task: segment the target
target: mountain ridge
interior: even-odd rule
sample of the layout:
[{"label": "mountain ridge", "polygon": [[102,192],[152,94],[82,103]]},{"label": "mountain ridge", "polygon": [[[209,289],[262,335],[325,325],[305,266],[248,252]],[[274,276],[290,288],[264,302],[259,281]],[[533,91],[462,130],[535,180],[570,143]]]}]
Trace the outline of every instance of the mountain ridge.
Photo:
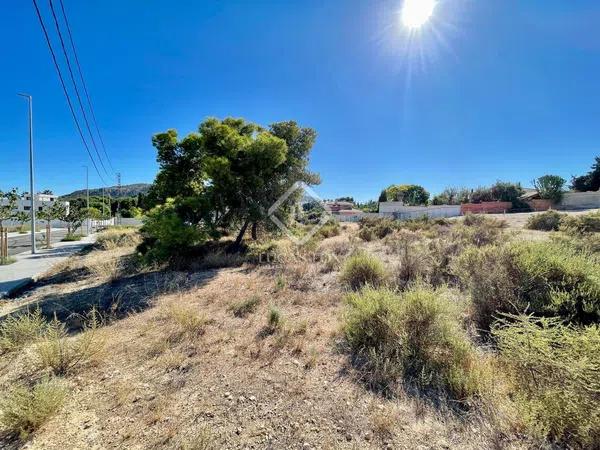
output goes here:
[{"label": "mountain ridge", "polygon": [[[151,184],[147,183],[133,183],[135,184],[123,185],[121,187],[115,186],[104,188],[105,195],[109,195],[113,198],[133,197],[138,195],[139,193],[146,194],[150,188]],[[61,195],[59,199],[67,200],[84,197],[86,196],[86,189],[80,189],[67,194]],[[90,188],[89,192],[90,196],[102,196],[102,188]]]}]

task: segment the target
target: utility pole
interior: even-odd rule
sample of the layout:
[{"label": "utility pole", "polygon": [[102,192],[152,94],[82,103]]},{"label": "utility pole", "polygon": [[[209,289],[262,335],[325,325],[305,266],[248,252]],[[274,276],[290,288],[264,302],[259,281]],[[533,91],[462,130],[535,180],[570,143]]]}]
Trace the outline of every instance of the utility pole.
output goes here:
[{"label": "utility pole", "polygon": [[32,95],[20,93],[18,95],[28,99],[29,109],[29,158],[30,180],[30,197],[31,201],[30,205],[31,225],[31,253],[35,255],[36,251],[35,235],[36,231],[36,207],[35,202],[34,179],[33,143],[33,135],[32,112]]},{"label": "utility pole", "polygon": [[89,206],[89,169],[87,165],[82,166],[85,167],[86,171],[86,211],[87,209],[86,218],[86,235],[88,235],[89,237],[90,231],[90,227]]},{"label": "utility pole", "polygon": [[105,191],[103,186],[102,188],[102,220],[104,220],[105,216]]},{"label": "utility pole", "polygon": [[118,188],[117,195],[117,206],[116,217],[117,225],[120,225],[121,222],[120,217],[120,208],[121,188],[121,173],[117,173],[117,190]]}]

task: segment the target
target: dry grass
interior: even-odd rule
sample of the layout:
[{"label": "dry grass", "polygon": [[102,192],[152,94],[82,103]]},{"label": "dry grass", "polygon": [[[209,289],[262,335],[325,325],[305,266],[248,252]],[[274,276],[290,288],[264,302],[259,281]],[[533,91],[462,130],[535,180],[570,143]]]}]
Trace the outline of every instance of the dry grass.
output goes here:
[{"label": "dry grass", "polygon": [[162,315],[173,327],[171,331],[169,340],[177,342],[186,339],[191,340],[199,337],[204,334],[206,327],[210,322],[204,314],[200,313],[197,309],[190,305],[181,304],[176,302],[173,302],[163,308]]},{"label": "dry grass", "polygon": [[42,340],[37,344],[35,349],[41,369],[49,369],[56,375],[65,375],[77,371],[83,366],[98,362],[102,356],[105,342],[104,338],[100,335],[99,324],[96,313],[92,311],[84,326],[83,332],[74,337],[69,337],[65,328],[64,324],[55,319],[49,323],[48,328]]},{"label": "dry grass", "polygon": [[141,241],[138,229],[133,228],[121,227],[115,227],[99,233],[96,239],[96,246],[103,250],[113,250],[118,248],[131,247],[137,246]]},{"label": "dry grass", "polygon": [[[386,272],[400,264],[407,241],[410,254],[428,253],[426,282],[442,284],[452,278],[445,271],[449,262],[477,237],[478,225],[469,226],[476,231],[453,234],[453,226],[418,223],[413,231],[399,230],[367,243],[355,237],[358,228],[352,223],[339,235],[299,248],[283,241],[265,247],[261,264],[215,270],[145,273],[136,284],[126,284],[137,276],[125,263],[132,248],[94,251],[71,260],[62,273],[53,275],[25,296],[2,308],[17,308],[37,300],[43,304],[45,314],[68,304],[69,309],[80,303],[110,305],[115,296],[121,305],[137,295],[144,298],[142,305],[114,318],[97,331],[105,346],[100,359],[82,358],[75,364],[46,364],[49,373],[55,366],[68,377],[68,408],[56,408],[51,424],[31,432],[29,448],[175,448],[186,449],[231,448],[418,448],[519,448],[542,447],[548,443],[527,437],[527,428],[513,429],[497,419],[505,414],[495,397],[484,401],[488,386],[480,364],[502,374],[472,337],[469,317],[461,308],[458,314],[444,310],[427,322],[429,309],[403,304],[401,314],[375,319],[359,329],[383,329],[388,324],[394,331],[384,335],[383,346],[398,352],[403,362],[392,398],[368,387],[369,370],[343,351],[346,334],[339,331],[345,318],[344,290],[336,273],[353,254],[367,252],[377,258]],[[29,365],[32,357],[38,357],[38,339],[24,339],[23,350],[0,356],[0,389],[9,392],[18,380],[32,387],[40,373]],[[111,256],[118,258],[122,268],[90,275],[85,266]],[[462,408],[444,408],[429,400],[435,391],[445,393],[449,400],[459,400]],[[63,349],[77,343],[85,334],[59,337]],[[500,402],[509,399],[508,395],[494,391]],[[13,445],[1,435],[0,447]],[[410,344],[393,347],[400,337]],[[414,396],[414,387],[422,390],[425,397]],[[393,296],[406,300],[406,293],[393,292]],[[230,265],[221,259],[215,266]]]},{"label": "dry grass", "polygon": [[6,432],[18,435],[21,439],[25,439],[33,432],[39,428],[53,415],[61,408],[67,394],[66,384],[57,379],[41,380],[31,388],[21,385],[12,387],[0,400],[0,423]]},{"label": "dry grass", "polygon": [[48,325],[46,321],[42,316],[41,312],[38,308],[32,312],[28,311],[22,314],[11,315],[0,322],[0,354],[12,352],[19,350],[31,343],[37,341],[43,337],[47,331]]}]

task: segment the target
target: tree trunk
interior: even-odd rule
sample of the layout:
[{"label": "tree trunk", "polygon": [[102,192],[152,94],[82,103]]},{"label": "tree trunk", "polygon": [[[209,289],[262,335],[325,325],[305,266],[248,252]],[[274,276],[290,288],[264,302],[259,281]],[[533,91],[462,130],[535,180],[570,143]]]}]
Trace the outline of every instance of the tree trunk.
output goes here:
[{"label": "tree trunk", "polygon": [[251,236],[254,241],[256,241],[258,238],[258,223],[256,222],[255,221],[252,225],[251,232]]},{"label": "tree trunk", "polygon": [[249,220],[246,220],[243,225],[236,239],[234,244],[234,248],[236,251],[240,249],[241,248],[241,244],[246,231],[249,224]]}]

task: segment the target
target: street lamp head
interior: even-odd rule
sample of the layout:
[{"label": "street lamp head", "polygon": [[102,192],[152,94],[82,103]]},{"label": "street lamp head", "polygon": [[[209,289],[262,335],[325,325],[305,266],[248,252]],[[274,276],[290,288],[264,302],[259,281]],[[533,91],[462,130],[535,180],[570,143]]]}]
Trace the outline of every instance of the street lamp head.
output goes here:
[{"label": "street lamp head", "polygon": [[24,93],[17,93],[17,95],[31,99],[32,97],[31,95]]}]

